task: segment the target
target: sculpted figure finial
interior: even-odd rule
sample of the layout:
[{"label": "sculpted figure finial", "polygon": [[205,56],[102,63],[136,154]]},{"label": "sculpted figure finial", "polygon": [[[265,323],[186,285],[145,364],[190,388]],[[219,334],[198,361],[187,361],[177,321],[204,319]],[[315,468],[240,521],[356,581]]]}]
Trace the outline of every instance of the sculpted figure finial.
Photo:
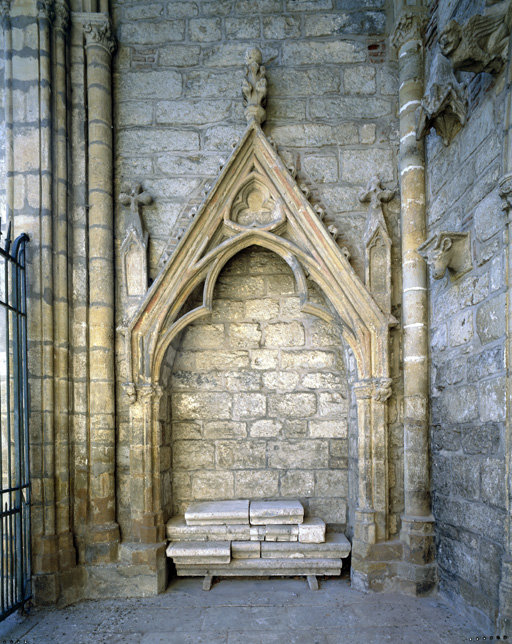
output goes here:
[{"label": "sculpted figure finial", "polygon": [[489,8],[485,15],[473,15],[463,26],[451,19],[441,33],[439,42],[441,51],[451,62],[452,66],[455,71],[487,72],[493,74],[500,73],[507,56],[508,42],[512,26],[512,2],[506,0],[495,3],[486,3]]},{"label": "sculpted figure finial", "polygon": [[261,65],[262,59],[261,51],[257,48],[253,48],[246,53],[246,77],[243,81],[242,88],[246,118],[248,123],[255,122],[260,125],[264,122],[266,115],[265,107],[267,91],[267,82],[265,76],[265,67]]}]

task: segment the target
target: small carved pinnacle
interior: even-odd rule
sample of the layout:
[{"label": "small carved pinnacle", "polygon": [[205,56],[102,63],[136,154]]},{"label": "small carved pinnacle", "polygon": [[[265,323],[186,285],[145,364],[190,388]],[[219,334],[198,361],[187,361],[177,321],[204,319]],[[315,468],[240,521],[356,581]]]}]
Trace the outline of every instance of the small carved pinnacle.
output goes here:
[{"label": "small carved pinnacle", "polygon": [[244,99],[244,104],[246,117],[248,124],[254,122],[260,125],[264,122],[266,115],[265,107],[267,91],[267,82],[265,76],[265,67],[261,65],[262,59],[261,50],[254,48],[247,52],[246,57],[246,69],[245,78],[242,84],[242,92]]},{"label": "small carved pinnacle", "polygon": [[382,187],[381,182],[378,176],[374,176],[370,181],[365,191],[362,191],[359,196],[360,202],[370,202],[373,207],[379,207],[382,202],[387,203],[393,198],[395,193],[393,190],[385,189]]}]

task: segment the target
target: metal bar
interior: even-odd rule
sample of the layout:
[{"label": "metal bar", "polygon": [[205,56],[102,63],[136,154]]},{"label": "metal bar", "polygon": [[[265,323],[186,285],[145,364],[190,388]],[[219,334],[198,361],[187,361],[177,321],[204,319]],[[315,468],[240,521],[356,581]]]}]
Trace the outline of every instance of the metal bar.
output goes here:
[{"label": "metal bar", "polygon": [[[5,370],[5,386],[0,382],[0,596],[0,621],[12,613],[31,597],[30,532],[30,496],[29,438],[28,415],[29,409],[28,384],[25,245],[29,238],[25,235],[19,236],[11,246],[10,227],[4,248],[0,248],[0,261],[4,261],[4,275],[5,301],[0,300],[0,307],[4,316],[5,326],[4,330]],[[5,396],[5,403],[1,401],[2,392]]]}]

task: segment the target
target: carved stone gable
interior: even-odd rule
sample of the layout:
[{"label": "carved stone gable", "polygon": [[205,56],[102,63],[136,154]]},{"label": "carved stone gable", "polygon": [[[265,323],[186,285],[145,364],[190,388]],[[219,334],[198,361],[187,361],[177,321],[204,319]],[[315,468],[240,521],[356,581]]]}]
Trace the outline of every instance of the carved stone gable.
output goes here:
[{"label": "carved stone gable", "polygon": [[[214,288],[218,275],[227,261],[238,252],[252,245],[258,245],[276,253],[288,263],[294,273],[303,311],[327,320],[339,316],[346,340],[355,353],[361,377],[387,377],[388,364],[386,340],[390,318],[381,308],[354,271],[296,181],[287,169],[257,123],[252,122],[218,178],[189,229],[153,286],[131,324],[131,351],[133,382],[140,383],[158,380],[161,361],[172,339],[191,322],[211,312]],[[306,275],[323,291],[333,308],[329,310],[312,303],[309,297]],[[183,306],[192,291],[202,284],[204,301],[201,306],[184,313]],[[369,352],[362,349],[373,347]]]}]

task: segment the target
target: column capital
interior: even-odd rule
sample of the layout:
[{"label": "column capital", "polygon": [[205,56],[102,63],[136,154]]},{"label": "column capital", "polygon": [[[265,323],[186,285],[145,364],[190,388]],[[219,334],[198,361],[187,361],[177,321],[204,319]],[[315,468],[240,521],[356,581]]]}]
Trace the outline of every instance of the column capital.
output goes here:
[{"label": "column capital", "polygon": [[38,14],[38,19],[45,19],[52,23],[54,16],[54,0],[38,0],[37,4]]},{"label": "column capital", "polygon": [[353,389],[357,400],[366,399],[372,399],[379,402],[386,402],[392,394],[392,379],[387,377],[375,377],[353,383]]},{"label": "column capital", "polygon": [[55,15],[54,26],[55,30],[61,31],[65,34],[68,28],[70,16],[69,8],[66,0],[60,0],[55,3],[54,9]]},{"label": "column capital", "polygon": [[419,7],[414,10],[411,6],[398,17],[392,39],[392,44],[397,51],[401,48],[404,43],[413,40],[421,40],[427,21],[426,11],[424,7]]},{"label": "column capital", "polygon": [[84,22],[83,29],[85,36],[85,44],[86,48],[93,46],[99,46],[105,49],[110,56],[116,48],[116,41],[112,31],[111,21],[108,17],[99,22],[93,21],[85,23]]},{"label": "column capital", "polygon": [[0,0],[0,15],[2,20],[9,17],[10,15],[10,9],[11,1],[9,0]]},{"label": "column capital", "polygon": [[502,209],[508,212],[512,210],[512,173],[503,176],[500,180],[498,184],[498,188],[499,194],[502,200]]}]

